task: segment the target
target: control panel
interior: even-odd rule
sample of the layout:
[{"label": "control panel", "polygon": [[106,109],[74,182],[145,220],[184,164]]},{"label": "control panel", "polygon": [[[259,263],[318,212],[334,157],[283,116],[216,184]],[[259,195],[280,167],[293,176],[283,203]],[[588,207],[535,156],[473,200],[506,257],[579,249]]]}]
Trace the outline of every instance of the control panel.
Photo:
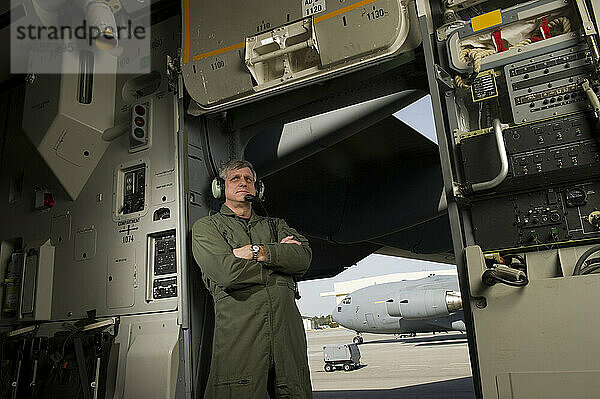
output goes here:
[{"label": "control panel", "polygon": [[145,172],[145,165],[141,164],[124,172],[123,187],[123,202],[121,212],[124,215],[142,211],[144,209],[146,177]]},{"label": "control panel", "polygon": [[[600,137],[597,133],[600,125],[592,115],[585,113],[572,115],[508,128],[503,133],[506,151],[509,163],[509,171],[505,181],[494,190],[498,192],[519,190],[525,187],[541,187],[570,180],[576,177],[587,179],[600,174]],[[498,173],[500,166],[493,135],[489,133],[461,140],[461,151],[465,177],[472,183],[489,179]]]},{"label": "control panel", "polygon": [[154,256],[155,260],[154,265],[154,275],[160,275],[176,273],[176,243],[175,234],[174,232],[161,237],[157,237],[154,242]]},{"label": "control panel", "polygon": [[152,295],[153,299],[163,299],[175,297],[177,296],[177,277],[170,277],[168,278],[163,278],[154,280],[153,285]]},{"label": "control panel", "polygon": [[169,230],[148,235],[148,282],[147,301],[176,297],[177,295],[177,279],[176,275],[177,271],[176,234],[174,230]]},{"label": "control panel", "polygon": [[[597,375],[582,383],[580,370],[595,370],[595,358],[589,356],[590,348],[595,348],[598,325],[584,304],[596,304],[600,299],[600,71],[599,1],[542,0],[522,1],[448,1],[439,2],[440,11],[432,10],[435,35],[424,44],[435,115],[448,212],[467,328],[475,395],[479,399],[514,397],[539,397],[560,399],[575,391],[580,396],[595,396]],[[499,344],[510,349],[499,351]]]},{"label": "control panel", "polygon": [[[508,172],[503,182],[492,190],[471,195],[469,207],[476,241],[484,251],[499,250],[545,248],[549,245],[558,246],[569,242],[600,238],[600,230],[589,220],[595,221],[594,212],[600,208],[599,183],[592,180],[600,178],[600,146],[599,123],[591,113],[580,113],[537,122],[509,127],[502,132],[508,164]],[[486,133],[461,140],[460,147],[465,178],[472,183],[489,180],[497,174],[501,164],[492,133]],[[573,185],[573,181],[587,182]]]},{"label": "control panel", "polygon": [[506,65],[504,69],[512,112],[515,123],[523,123],[590,109],[580,82],[592,71],[590,53],[585,44],[574,47],[568,48]]},{"label": "control panel", "polygon": [[476,241],[484,251],[516,249],[524,249],[540,246],[547,248],[554,246],[558,247],[573,240],[582,241],[600,238],[600,229],[597,217],[600,206],[600,181],[590,182],[511,195],[500,200],[495,198],[479,201],[473,204],[471,211],[472,222],[476,226],[474,233]]},{"label": "control panel", "polygon": [[448,122],[454,135],[459,173],[455,183],[471,224],[474,242],[485,251],[543,250],[552,247],[573,245],[582,241],[600,238],[597,226],[600,222],[600,198],[596,193],[600,188],[600,125],[597,107],[600,83],[594,73],[594,53],[585,41],[580,39],[581,26],[579,17],[564,3],[542,1],[518,4],[503,10],[492,9],[481,15],[482,20],[488,18],[490,25],[482,31],[477,17],[472,19],[468,28],[452,30],[446,42],[451,66],[458,73],[454,77],[455,119]]},{"label": "control panel", "polygon": [[148,204],[150,199],[148,161],[147,159],[138,159],[127,163],[119,164],[114,170],[113,177],[114,181],[113,192],[113,220],[120,222],[130,221],[145,215],[148,209]]}]

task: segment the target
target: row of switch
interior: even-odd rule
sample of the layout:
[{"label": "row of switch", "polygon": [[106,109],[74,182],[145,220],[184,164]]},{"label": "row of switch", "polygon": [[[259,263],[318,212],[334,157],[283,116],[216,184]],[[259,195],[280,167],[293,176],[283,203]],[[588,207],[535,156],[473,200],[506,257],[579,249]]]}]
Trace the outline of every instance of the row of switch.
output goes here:
[{"label": "row of switch", "polygon": [[[562,159],[558,159],[556,165],[558,169],[564,168],[564,164]],[[578,166],[578,159],[575,157],[571,157],[571,162],[573,166]],[[529,170],[528,166],[522,166],[522,170],[523,174],[528,174]],[[538,163],[537,165],[536,163],[536,168],[537,172],[542,172],[542,164]],[[597,160],[598,160],[599,156],[596,156]]]},{"label": "row of switch", "polygon": [[[539,70],[544,69],[546,73],[547,68],[565,63],[565,65],[569,65],[568,63],[576,60],[585,58],[590,56],[588,51],[581,51],[581,52],[569,54],[534,64],[514,68],[510,70],[510,76],[517,76],[523,74],[527,74],[531,72]],[[523,77],[528,78],[528,75]]]},{"label": "row of switch", "polygon": [[522,221],[524,226],[530,223],[537,225],[538,224],[557,223],[561,221],[561,216],[559,213],[555,212],[548,215],[544,215],[539,217],[535,216],[530,219],[525,217]]},{"label": "row of switch", "polygon": [[177,296],[177,280],[175,276],[171,278],[160,279],[154,280],[153,289],[153,298],[156,299],[168,298]]},{"label": "row of switch", "polygon": [[[584,98],[582,97],[586,94],[583,92],[574,92],[576,93],[566,94],[563,96],[554,97],[547,99],[542,100],[542,105],[555,104],[553,103],[559,102],[566,101],[570,99],[576,99],[579,97]],[[535,102],[531,102],[529,105],[530,108],[534,108],[537,104]]]},{"label": "row of switch", "polygon": [[[563,138],[563,133],[561,132],[555,132],[555,137],[557,141],[561,141]],[[538,133],[538,144],[544,144],[545,140],[543,135],[539,134],[539,130]],[[512,138],[516,140],[520,139],[521,135],[517,132],[513,132]],[[576,137],[578,137],[582,135],[582,133],[581,129],[577,128],[574,132]],[[552,132],[549,132],[548,135],[552,134]]]},{"label": "row of switch", "polygon": [[[577,146],[569,149],[568,154],[570,156],[574,159],[576,159],[576,157],[579,153],[579,147]],[[545,160],[542,154],[537,154],[539,155],[534,155],[533,160],[534,163],[541,163]],[[554,159],[558,160],[562,159],[565,155],[558,150],[554,152]],[[519,157],[518,159],[520,165],[528,165],[528,157]],[[598,154],[595,154],[597,161],[598,159]]]},{"label": "row of switch", "polygon": [[[538,235],[538,232],[535,230],[530,230],[527,239],[527,241],[535,243],[541,242]],[[552,227],[549,231],[549,233],[548,238],[552,240],[553,241],[558,241],[560,237],[559,236],[559,232],[558,228],[554,227]],[[524,243],[520,238],[519,243],[519,244],[523,244]],[[546,242],[546,239],[544,237],[543,242]]]}]

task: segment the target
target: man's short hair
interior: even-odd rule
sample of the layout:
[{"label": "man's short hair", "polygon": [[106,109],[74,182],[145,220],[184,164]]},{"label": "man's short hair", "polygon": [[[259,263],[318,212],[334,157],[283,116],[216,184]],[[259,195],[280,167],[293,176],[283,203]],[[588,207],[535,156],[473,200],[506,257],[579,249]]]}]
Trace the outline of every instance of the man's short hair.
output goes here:
[{"label": "man's short hair", "polygon": [[247,167],[252,171],[255,182],[257,179],[257,175],[251,163],[245,160],[239,159],[232,159],[223,165],[219,170],[219,177],[226,181],[227,174],[228,172],[237,170],[242,169]]}]

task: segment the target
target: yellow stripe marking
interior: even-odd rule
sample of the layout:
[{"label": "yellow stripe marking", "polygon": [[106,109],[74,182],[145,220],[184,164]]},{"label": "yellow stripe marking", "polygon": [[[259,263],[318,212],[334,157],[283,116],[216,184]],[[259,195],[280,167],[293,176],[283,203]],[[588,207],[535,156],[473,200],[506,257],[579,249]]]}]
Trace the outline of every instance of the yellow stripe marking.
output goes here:
[{"label": "yellow stripe marking", "polygon": [[245,46],[245,42],[240,43],[229,46],[209,52],[193,56],[193,60],[195,61],[213,56],[217,55],[234,50],[242,48]]},{"label": "yellow stripe marking", "polygon": [[189,6],[189,0],[184,0],[184,63],[188,63],[189,61],[189,10],[188,12]]},{"label": "yellow stripe marking", "polygon": [[[363,6],[374,2],[378,0],[362,0],[352,5],[344,7],[332,12],[314,18],[314,23],[317,23]],[[193,56],[192,59],[194,61],[225,53],[230,51],[242,48],[245,46],[245,42],[244,42]],[[184,45],[184,62],[188,63],[189,44],[188,27],[187,4],[190,0],[184,0],[185,23],[186,39]]]},{"label": "yellow stripe marking", "polygon": [[374,2],[378,0],[363,0],[352,5],[344,7],[332,12],[319,16],[314,18],[314,23],[318,23],[327,19],[337,16],[341,14],[355,9]]}]

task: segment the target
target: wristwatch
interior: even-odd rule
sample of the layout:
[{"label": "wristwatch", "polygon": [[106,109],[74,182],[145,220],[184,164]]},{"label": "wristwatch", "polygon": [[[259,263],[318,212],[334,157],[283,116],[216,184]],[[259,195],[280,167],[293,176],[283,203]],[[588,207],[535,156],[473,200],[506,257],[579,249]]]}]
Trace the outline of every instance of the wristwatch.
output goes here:
[{"label": "wristwatch", "polygon": [[260,250],[260,246],[256,244],[252,244],[254,245],[251,245],[251,250],[253,254],[253,256],[252,260],[257,261],[258,259],[258,255]]}]

